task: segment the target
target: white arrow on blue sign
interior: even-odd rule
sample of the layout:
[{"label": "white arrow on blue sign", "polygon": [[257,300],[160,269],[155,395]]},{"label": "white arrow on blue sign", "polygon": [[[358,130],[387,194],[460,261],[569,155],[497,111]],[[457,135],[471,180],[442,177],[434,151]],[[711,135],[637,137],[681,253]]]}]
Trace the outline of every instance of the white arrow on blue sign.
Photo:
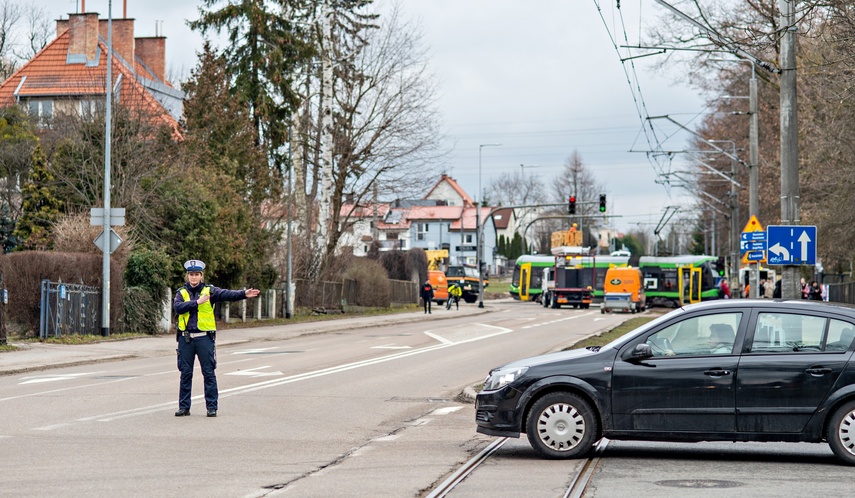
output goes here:
[{"label": "white arrow on blue sign", "polygon": [[767,247],[766,246],[766,240],[755,240],[753,241],[740,241],[740,253],[743,254],[750,251],[765,251]]},{"label": "white arrow on blue sign", "polygon": [[816,251],[817,239],[815,226],[768,226],[767,231],[767,264],[774,265],[796,265],[805,264],[812,265],[816,263]]},{"label": "white arrow on blue sign", "polygon": [[747,260],[750,261],[761,261],[763,260],[765,255],[763,251],[750,251],[747,256]]},{"label": "white arrow on blue sign", "polygon": [[766,238],[767,233],[764,231],[760,232],[741,232],[741,241],[761,241],[761,240],[765,241],[767,237]]}]

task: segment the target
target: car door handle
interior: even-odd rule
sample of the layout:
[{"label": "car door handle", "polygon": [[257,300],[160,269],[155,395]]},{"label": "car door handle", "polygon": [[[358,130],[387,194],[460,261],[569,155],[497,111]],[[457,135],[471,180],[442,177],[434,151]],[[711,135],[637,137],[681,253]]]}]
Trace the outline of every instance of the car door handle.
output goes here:
[{"label": "car door handle", "polygon": [[805,370],[805,372],[811,375],[821,376],[825,374],[828,374],[832,372],[832,368],[822,367],[812,367],[814,368],[809,368]]},{"label": "car door handle", "polygon": [[704,374],[709,376],[716,377],[720,377],[728,375],[730,375],[732,371],[720,369],[711,369],[713,370],[708,370],[704,372]]}]

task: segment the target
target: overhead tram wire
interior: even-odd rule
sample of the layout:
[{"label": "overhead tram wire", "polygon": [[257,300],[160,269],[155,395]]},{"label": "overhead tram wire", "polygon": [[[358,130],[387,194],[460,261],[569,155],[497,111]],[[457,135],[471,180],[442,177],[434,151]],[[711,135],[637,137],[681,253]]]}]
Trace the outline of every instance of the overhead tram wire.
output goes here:
[{"label": "overhead tram wire", "polygon": [[[631,95],[647,142],[649,151],[655,152],[663,150],[662,143],[659,139],[653,126],[648,119],[649,115],[640,85],[635,66],[632,58],[623,58],[618,45],[612,33],[604,16],[598,0],[593,0],[616,54],[617,54],[631,91]],[[657,155],[648,153],[648,159],[658,176],[665,172],[665,167],[656,160]],[[628,45],[628,38],[625,21],[619,4],[617,8],[624,39]],[[629,71],[625,62],[629,62]]]}]

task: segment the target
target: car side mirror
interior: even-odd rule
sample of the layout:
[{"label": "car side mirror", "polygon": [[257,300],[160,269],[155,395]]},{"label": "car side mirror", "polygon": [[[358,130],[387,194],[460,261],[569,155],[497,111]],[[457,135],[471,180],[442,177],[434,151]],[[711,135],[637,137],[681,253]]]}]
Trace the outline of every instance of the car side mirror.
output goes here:
[{"label": "car side mirror", "polygon": [[635,361],[647,359],[654,357],[653,351],[650,345],[645,343],[641,343],[634,346],[636,347],[628,351],[629,354],[624,354],[624,360],[629,361]]}]

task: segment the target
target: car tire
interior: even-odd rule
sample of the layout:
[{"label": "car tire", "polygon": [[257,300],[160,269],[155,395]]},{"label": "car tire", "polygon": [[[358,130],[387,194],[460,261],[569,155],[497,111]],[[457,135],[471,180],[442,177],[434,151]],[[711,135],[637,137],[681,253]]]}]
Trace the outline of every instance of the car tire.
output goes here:
[{"label": "car tire", "polygon": [[830,419],[827,430],[827,438],[830,448],[837,457],[848,465],[855,465],[855,401],[850,401],[839,408],[834,412]]},{"label": "car tire", "polygon": [[562,459],[581,458],[589,452],[599,438],[599,423],[597,415],[589,403],[576,394],[565,392],[553,392],[542,397],[535,402],[528,414],[526,426],[526,432],[528,440],[537,453],[546,458],[553,459]]}]

